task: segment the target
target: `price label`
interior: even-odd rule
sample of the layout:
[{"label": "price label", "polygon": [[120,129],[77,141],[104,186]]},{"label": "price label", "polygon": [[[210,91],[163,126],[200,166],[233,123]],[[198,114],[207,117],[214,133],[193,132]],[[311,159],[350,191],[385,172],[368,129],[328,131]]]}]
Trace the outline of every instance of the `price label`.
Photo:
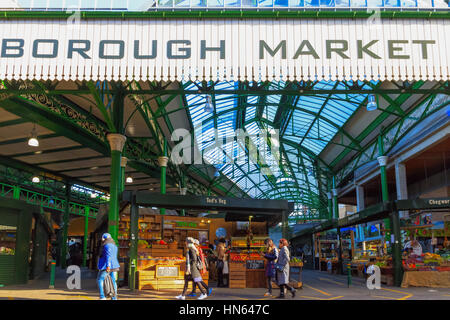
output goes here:
[{"label": "price label", "polygon": [[156,274],[158,278],[161,277],[178,277],[179,273],[179,267],[177,266],[158,266],[156,270]]}]

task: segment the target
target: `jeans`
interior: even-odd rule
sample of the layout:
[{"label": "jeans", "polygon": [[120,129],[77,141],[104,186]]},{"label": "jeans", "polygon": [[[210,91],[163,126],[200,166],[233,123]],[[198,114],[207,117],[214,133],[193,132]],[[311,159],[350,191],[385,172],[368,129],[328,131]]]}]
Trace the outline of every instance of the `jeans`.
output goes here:
[{"label": "jeans", "polygon": [[[105,298],[103,287],[105,277],[107,273],[106,270],[100,270],[97,277],[97,283],[99,288],[100,298],[101,299]],[[113,299],[111,300],[117,300],[117,285],[115,279],[114,272],[110,272],[110,276],[113,282],[116,294],[116,296],[111,298]]]}]

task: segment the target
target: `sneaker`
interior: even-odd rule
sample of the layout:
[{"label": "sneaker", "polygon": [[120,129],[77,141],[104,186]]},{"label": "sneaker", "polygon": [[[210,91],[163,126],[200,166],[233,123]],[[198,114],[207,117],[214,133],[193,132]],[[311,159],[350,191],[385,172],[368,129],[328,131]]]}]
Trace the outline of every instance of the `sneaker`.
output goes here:
[{"label": "sneaker", "polygon": [[212,288],[209,288],[208,296],[211,295],[211,294],[213,290]]},{"label": "sneaker", "polygon": [[187,297],[195,297],[198,295],[196,293],[192,292],[189,294],[187,294]]},{"label": "sneaker", "polygon": [[181,295],[174,297],[179,300],[185,300],[185,296]]},{"label": "sneaker", "polygon": [[293,288],[293,290],[291,292],[292,298],[294,298],[297,290]]},{"label": "sneaker", "polygon": [[206,294],[202,294],[196,299],[201,300],[207,298],[207,295]]},{"label": "sneaker", "polygon": [[269,292],[267,292],[263,295],[267,297],[267,296],[271,296],[273,295]]}]

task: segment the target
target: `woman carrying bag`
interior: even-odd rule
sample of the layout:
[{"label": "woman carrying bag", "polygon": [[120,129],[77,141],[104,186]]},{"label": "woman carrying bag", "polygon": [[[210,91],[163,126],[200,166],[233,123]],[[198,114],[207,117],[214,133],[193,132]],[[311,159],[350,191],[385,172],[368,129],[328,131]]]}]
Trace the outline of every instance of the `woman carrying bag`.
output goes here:
[{"label": "woman carrying bag", "polygon": [[280,295],[276,298],[284,298],[284,289],[286,288],[290,291],[293,298],[295,297],[296,289],[289,286],[289,272],[290,268],[289,263],[290,259],[290,255],[288,247],[288,243],[286,239],[281,239],[279,242],[279,256],[277,261],[275,265],[276,269],[277,284],[279,285],[280,289]]},{"label": "woman carrying bag", "polygon": [[182,294],[176,297],[177,299],[181,300],[185,300],[185,295],[189,285],[189,282],[194,281],[197,286],[201,292],[199,300],[205,299],[207,296],[207,292],[200,283],[203,282],[200,271],[203,268],[198,249],[194,246],[194,239],[189,236],[186,240],[186,260],[185,281],[184,288]]},{"label": "woman carrying bag", "polygon": [[269,238],[265,240],[265,245],[267,246],[267,250],[264,256],[267,260],[266,268],[265,273],[267,279],[268,291],[263,295],[266,296],[272,296],[272,282],[276,275],[275,261],[277,260],[278,256],[278,251],[276,247],[273,242],[273,240]]}]

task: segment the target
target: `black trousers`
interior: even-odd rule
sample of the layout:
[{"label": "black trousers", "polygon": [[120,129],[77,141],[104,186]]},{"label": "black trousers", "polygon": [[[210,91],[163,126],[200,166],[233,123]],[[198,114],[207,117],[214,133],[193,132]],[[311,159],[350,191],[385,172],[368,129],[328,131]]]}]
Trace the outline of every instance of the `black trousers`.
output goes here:
[{"label": "black trousers", "polygon": [[218,286],[223,286],[224,284],[223,277],[224,279],[223,270],[223,264],[222,267],[217,269],[218,277]]},{"label": "black trousers", "polygon": [[280,296],[282,297],[284,296],[284,292],[285,288],[292,292],[294,289],[287,284],[281,284],[283,285],[279,285],[280,289]]},{"label": "black trousers", "polygon": [[192,293],[195,293],[196,291],[196,287],[199,287],[200,290],[203,294],[203,292],[200,287],[200,285],[203,286],[203,287],[206,291],[207,294],[209,292],[209,288],[207,284],[203,281],[202,281],[198,283],[197,283],[193,281],[192,289]]},{"label": "black trousers", "polygon": [[267,278],[268,291],[271,295],[272,291],[272,286],[273,278],[268,276],[269,277],[265,277]]},{"label": "black trousers", "polygon": [[[193,281],[193,293],[197,285],[202,294],[206,294],[208,291],[208,286],[202,281],[198,283],[194,282],[192,276],[188,275],[190,276],[185,276],[185,281],[183,290],[182,295],[185,296],[189,285],[189,282]],[[206,285],[206,289],[205,291],[205,287]],[[201,287],[203,286],[204,288]],[[203,285],[200,285],[201,284]]]}]

